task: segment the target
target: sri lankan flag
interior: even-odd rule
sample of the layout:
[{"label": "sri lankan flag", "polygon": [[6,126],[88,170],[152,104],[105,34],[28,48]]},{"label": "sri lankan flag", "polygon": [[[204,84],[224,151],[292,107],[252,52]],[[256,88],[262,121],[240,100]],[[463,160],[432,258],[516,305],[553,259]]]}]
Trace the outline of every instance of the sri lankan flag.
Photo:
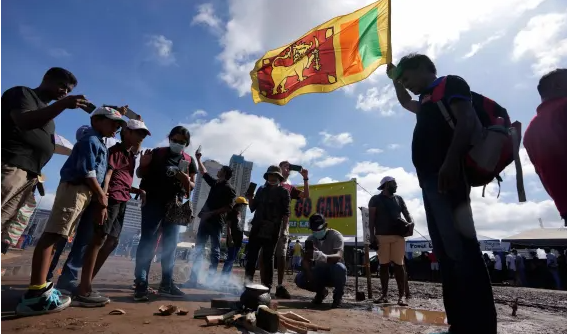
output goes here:
[{"label": "sri lankan flag", "polygon": [[329,92],[352,83],[365,79],[379,66],[391,62],[392,57],[391,42],[391,12],[390,0],[380,0],[352,13],[332,19],[308,32],[296,41],[267,53],[255,63],[255,67],[250,73],[252,81],[252,96],[255,103],[262,102],[284,105],[296,96],[304,94]]}]

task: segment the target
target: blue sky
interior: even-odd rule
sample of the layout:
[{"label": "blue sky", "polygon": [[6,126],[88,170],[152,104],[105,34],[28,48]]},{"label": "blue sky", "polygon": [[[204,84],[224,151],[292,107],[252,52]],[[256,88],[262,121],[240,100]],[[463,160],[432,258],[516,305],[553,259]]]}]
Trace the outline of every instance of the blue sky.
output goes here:
[{"label": "blue sky", "polygon": [[[284,107],[265,104],[254,104],[249,93],[249,73],[253,62],[268,50],[289,43],[313,27],[335,16],[348,13],[371,2],[367,0],[333,1],[294,1],[279,2],[263,0],[196,1],[154,0],[124,1],[47,1],[4,2],[2,13],[2,91],[16,85],[36,87],[48,67],[59,66],[72,70],[80,82],[74,92],[84,94],[96,104],[129,104],[132,109],[141,114],[153,133],[144,146],[152,147],[163,143],[168,131],[179,123],[187,125],[193,136],[190,154],[201,143],[205,156],[227,164],[231,155],[252,144],[244,157],[255,162],[253,179],[259,180],[268,165],[284,159],[303,165],[310,170],[312,183],[357,178],[363,187],[374,193],[381,177],[391,174],[399,180],[401,195],[408,199],[419,228],[426,233],[423,208],[410,153],[411,138],[415,117],[400,108],[382,68],[365,81],[331,93],[299,96]],[[487,0],[456,4],[448,0],[423,1],[401,0],[394,3],[392,36],[395,61],[408,52],[425,52],[433,58],[440,74],[456,74],[465,78],[474,90],[492,98],[507,108],[512,118],[521,121],[526,128],[539,102],[536,87],[538,78],[549,69],[567,65],[567,12],[561,0],[502,0],[495,3]],[[557,211],[541,187],[531,165],[524,155],[525,178],[529,202],[519,206],[514,191],[512,173],[508,170],[501,198],[496,199],[496,188],[491,187],[486,198],[481,198],[476,190],[473,194],[473,206],[478,228],[483,235],[505,236],[511,232],[538,226],[537,218],[541,217],[548,226],[560,225]],[[73,140],[76,128],[90,121],[82,110],[67,110],[56,119],[57,133]],[[64,157],[56,156],[45,168],[48,193],[55,191]],[[360,189],[358,205],[365,205],[370,196]],[[441,22],[433,22],[433,17],[445,17]],[[50,206],[47,197],[42,206]]]}]

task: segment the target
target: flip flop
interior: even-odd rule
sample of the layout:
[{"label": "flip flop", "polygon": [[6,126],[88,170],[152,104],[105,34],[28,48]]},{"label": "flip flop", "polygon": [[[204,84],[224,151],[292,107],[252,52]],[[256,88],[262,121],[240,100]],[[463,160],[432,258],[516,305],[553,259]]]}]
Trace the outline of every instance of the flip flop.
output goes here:
[{"label": "flip flop", "polygon": [[397,305],[400,306],[407,306],[409,305],[402,300],[404,299],[400,299],[397,301]]}]

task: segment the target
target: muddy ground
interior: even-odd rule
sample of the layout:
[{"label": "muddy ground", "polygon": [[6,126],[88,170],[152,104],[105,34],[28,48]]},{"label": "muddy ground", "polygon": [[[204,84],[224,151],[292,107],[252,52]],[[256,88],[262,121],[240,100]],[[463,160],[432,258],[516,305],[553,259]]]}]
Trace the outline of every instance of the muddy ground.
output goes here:
[{"label": "muddy ground", "polygon": [[[182,300],[166,300],[156,295],[147,303],[135,303],[132,298],[133,263],[126,258],[112,257],[102,269],[95,282],[95,289],[110,296],[113,302],[103,308],[86,309],[82,308],[70,308],[61,313],[27,318],[14,318],[13,313],[18,300],[28,284],[30,270],[31,250],[26,250],[2,259],[2,331],[6,333],[53,333],[62,334],[80,331],[86,334],[102,332],[107,333],[148,333],[152,334],[178,332],[195,333],[241,333],[236,328],[204,327],[204,321],[191,318],[193,311],[201,307],[209,307],[211,298],[234,297],[226,293],[203,290],[184,290],[188,295]],[[383,313],[369,300],[355,302],[354,278],[349,276],[344,308],[331,310],[328,305],[315,309],[310,305],[311,293],[293,288],[293,276],[287,275],[286,281],[294,299],[279,302],[279,307],[292,309],[316,323],[324,324],[332,328],[331,333],[410,333],[433,333],[448,328],[443,325],[431,324],[442,322],[443,314],[422,312],[412,314],[411,310],[443,311],[440,284],[411,282],[410,287],[413,297],[409,302],[410,311],[390,312],[390,318],[384,317]],[[494,287],[499,323],[499,333],[505,334],[528,333],[549,334],[567,333],[567,292],[522,288]],[[173,304],[190,310],[189,316],[176,316],[163,317],[153,315],[161,304]],[[186,281],[189,264],[177,262],[174,281],[181,282]],[[149,277],[152,283],[157,284],[161,275],[159,263],[154,263]],[[520,306],[516,317],[512,317],[509,302],[520,296]],[[366,278],[360,278],[358,291],[364,291],[367,297]],[[390,298],[394,301],[397,291],[393,279],[390,285]],[[117,308],[125,310],[125,315],[108,315],[110,311]],[[379,281],[374,277],[373,282],[374,297],[378,295]],[[243,271],[237,266],[234,273],[242,278]],[[471,309],[471,318],[475,320],[475,312]],[[400,314],[405,321],[398,320]]]}]

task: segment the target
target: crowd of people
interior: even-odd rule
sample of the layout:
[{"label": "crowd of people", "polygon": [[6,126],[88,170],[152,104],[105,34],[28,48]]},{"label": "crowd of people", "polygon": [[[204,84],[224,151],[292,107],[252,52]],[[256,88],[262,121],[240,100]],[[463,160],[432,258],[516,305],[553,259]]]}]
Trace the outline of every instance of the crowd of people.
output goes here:
[{"label": "crowd of people", "polygon": [[[43,168],[54,154],[55,119],[66,109],[81,108],[90,113],[90,125],[79,128],[73,150],[60,171],[60,180],[50,217],[34,251],[30,285],[17,307],[18,315],[32,315],[60,311],[72,304],[88,307],[106,305],[110,299],[92,288],[93,279],[117,245],[122,227],[126,203],[133,193],[142,200],[142,223],[135,258],[135,300],[149,300],[148,274],[158,241],[162,244],[160,294],[172,297],[182,297],[186,294],[172,281],[180,226],[190,224],[193,213],[188,199],[195,184],[195,175],[200,173],[211,189],[203,209],[197,214],[200,219],[191,276],[181,287],[194,288],[202,281],[221,279],[229,275],[243,240],[242,209],[247,205],[254,214],[246,251],[245,282],[252,282],[258,263],[261,282],[271,290],[274,286],[274,256],[277,261],[276,298],[291,298],[283,283],[289,240],[290,200],[309,197],[309,174],[305,168],[300,171],[304,181],[303,191],[289,184],[290,164],[286,161],[269,167],[264,175],[264,183],[256,191],[237,196],[229,181],[233,172],[229,166],[223,166],[213,178],[201,161],[200,148],[194,158],[184,152],[192,140],[189,131],[180,125],[169,132],[169,146],[141,151],[142,141],[151,133],[140,117],[125,120],[129,107],[94,107],[83,95],[67,95],[78,85],[75,76],[63,68],[51,68],[36,89],[19,86],[8,89],[2,96],[2,226],[15,215],[26,198],[34,192]],[[476,236],[470,201],[471,177],[468,161],[475,158],[468,153],[487,127],[475,101],[478,96],[463,78],[451,75],[439,77],[432,61],[425,55],[411,54],[402,58],[397,66],[390,64],[387,70],[401,105],[418,117],[413,136],[412,157],[422,190],[427,222],[443,286],[445,306],[451,333],[496,333],[496,313],[489,275]],[[542,102],[534,119],[526,131],[524,145],[546,190],[555,202],[562,218],[567,216],[567,184],[562,173],[567,167],[567,69],[557,69],[542,77],[538,86]],[[347,273],[343,258],[344,242],[341,233],[329,227],[325,217],[317,213],[309,218],[310,235],[303,250],[295,249],[292,255],[293,264],[302,268],[295,278],[297,287],[315,292],[315,303],[322,303],[328,295],[327,287],[333,287],[332,307],[341,307]],[[369,206],[371,232],[376,236],[382,281],[382,295],[378,301],[386,302],[390,262],[393,266],[399,292],[398,304],[402,305],[407,276],[404,264],[404,238],[413,233],[413,221],[402,198],[396,194],[397,184],[393,177],[384,177],[379,186],[380,194],[372,197]],[[52,254],[76,232],[74,243],[56,287],[52,282]],[[228,256],[221,274],[217,274],[223,225],[227,232]],[[209,241],[211,246],[208,272],[201,270],[204,246]],[[510,126],[510,120],[497,117],[491,122]],[[140,188],[133,187],[134,173],[141,179]],[[469,316],[470,308],[477,310],[475,319]],[[110,142],[117,132],[120,142]],[[420,97],[414,101],[408,91]],[[70,296],[62,295],[59,290],[68,291]]]}]

